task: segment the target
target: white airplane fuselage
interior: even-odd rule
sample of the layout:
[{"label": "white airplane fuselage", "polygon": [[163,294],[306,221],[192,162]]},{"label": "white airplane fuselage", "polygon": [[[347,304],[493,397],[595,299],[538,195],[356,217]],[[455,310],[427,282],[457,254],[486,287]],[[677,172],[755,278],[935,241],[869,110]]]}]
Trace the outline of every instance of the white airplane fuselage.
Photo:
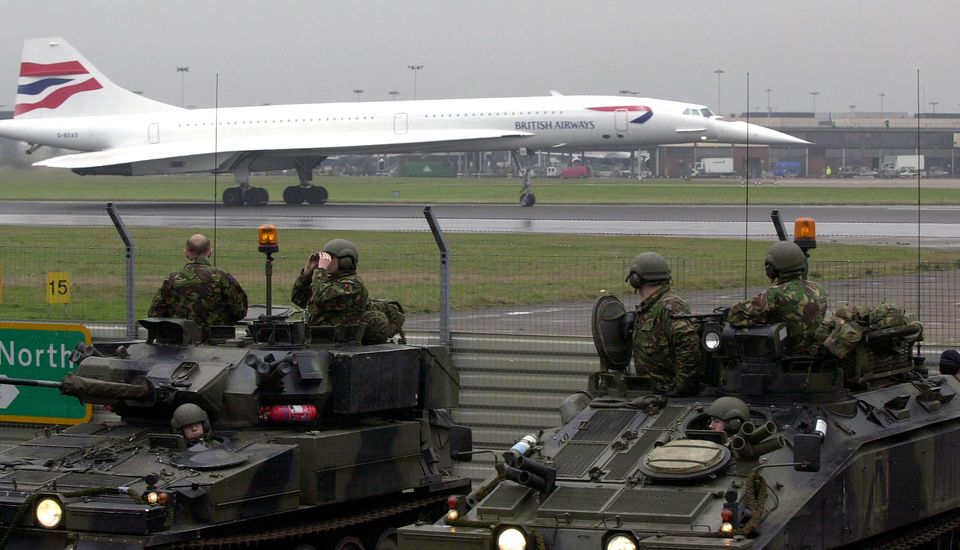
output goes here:
[{"label": "white airplane fuselage", "polygon": [[[383,154],[424,152],[633,150],[645,145],[707,142],[773,144],[807,144],[803,140],[756,125],[722,120],[703,105],[648,98],[616,96],[560,96],[399,101],[308,104],[189,110],[151,100],[115,84],[60,36],[25,40],[13,119],[0,121],[0,136],[31,143],[31,149],[45,145],[79,152],[37,161],[36,166],[67,168],[79,174],[140,175],[203,172],[232,172],[241,187],[224,191],[224,202],[264,204],[268,199],[265,189],[249,190],[250,172],[296,167],[302,189],[285,189],[285,201],[293,204],[302,199],[322,205],[327,191],[309,186],[313,169],[328,156],[353,153]],[[524,185],[525,205],[534,204],[528,177]]]},{"label": "white airplane fuselage", "polygon": [[[737,132],[735,123],[699,115],[682,114],[691,104],[663,100],[614,96],[549,96],[533,97],[308,104],[164,111],[139,114],[0,120],[0,135],[31,143],[81,151],[93,151],[174,143],[205,144],[200,149],[215,148],[215,141],[226,143],[247,139],[275,143],[271,156],[286,150],[289,156],[307,155],[310,151],[283,145],[297,136],[328,136],[344,144],[336,149],[344,153],[377,153],[494,151],[519,149],[556,151],[592,149],[629,150],[645,145],[715,141],[722,134],[743,133],[738,141],[746,141],[745,132]],[[434,142],[354,144],[351,135],[412,136],[419,134],[465,129],[507,132],[516,136]],[[164,163],[157,163],[157,171],[140,173],[170,173],[211,170],[210,163]],[[648,112],[650,117],[641,123],[631,121]],[[647,107],[649,111],[629,111],[634,107]],[[765,142],[763,135],[756,135],[754,142]],[[325,154],[326,147],[317,147],[317,154]]]}]

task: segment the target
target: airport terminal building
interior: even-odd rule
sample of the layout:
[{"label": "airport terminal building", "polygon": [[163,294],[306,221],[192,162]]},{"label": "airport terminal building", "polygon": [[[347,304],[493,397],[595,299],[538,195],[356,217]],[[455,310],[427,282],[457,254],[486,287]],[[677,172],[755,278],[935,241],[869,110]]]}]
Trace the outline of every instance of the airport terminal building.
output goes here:
[{"label": "airport terminal building", "polygon": [[[956,162],[960,157],[960,113],[926,113],[918,115],[900,112],[866,113],[763,112],[742,114],[729,120],[748,121],[810,141],[811,146],[791,146],[751,147],[749,154],[751,175],[769,174],[817,177],[863,174],[882,175],[886,164],[894,164],[897,157],[916,156],[919,143],[919,153],[924,159],[924,168],[929,176],[959,176],[960,172]],[[736,173],[742,174],[747,155],[745,146],[701,145],[694,146],[667,146],[658,148],[648,168],[660,177],[681,177],[689,175],[695,164],[705,158],[734,158]]]}]

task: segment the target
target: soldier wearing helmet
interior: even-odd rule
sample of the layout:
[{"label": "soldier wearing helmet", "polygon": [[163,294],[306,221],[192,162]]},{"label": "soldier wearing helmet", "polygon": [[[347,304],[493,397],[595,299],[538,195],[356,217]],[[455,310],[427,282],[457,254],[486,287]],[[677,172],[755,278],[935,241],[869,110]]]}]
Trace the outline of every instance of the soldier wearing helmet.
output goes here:
[{"label": "soldier wearing helmet", "polygon": [[168,317],[194,320],[207,335],[209,325],[229,325],[234,324],[245,317],[247,310],[247,295],[233,276],[221,269],[211,266],[208,258],[213,254],[209,238],[202,234],[195,234],[187,239],[183,255],[190,261],[181,270],[170,274],[156,294],[148,311],[149,317]]},{"label": "soldier wearing helmet", "polygon": [[182,435],[186,440],[189,446],[200,442],[209,437],[211,433],[211,427],[207,413],[202,408],[195,404],[191,403],[186,403],[177,407],[174,412],[171,419],[171,427]]},{"label": "soldier wearing helmet", "polygon": [[735,397],[726,396],[716,399],[705,411],[709,418],[709,423],[708,428],[713,431],[725,432],[729,435],[737,434],[744,422],[749,419],[749,410],[746,404],[740,399]]},{"label": "soldier wearing helmet", "polygon": [[290,298],[296,305],[306,308],[306,321],[308,325],[331,325],[352,324],[365,325],[363,344],[383,343],[392,335],[386,334],[388,322],[386,315],[372,307],[367,289],[356,271],[359,257],[356,246],[346,239],[333,239],[325,244],[322,251],[312,253],[294,284]]},{"label": "soldier wearing helmet", "polygon": [[794,242],[780,241],[768,248],[765,263],[766,274],[776,284],[752,298],[736,304],[728,311],[728,322],[735,327],[746,327],[762,324],[786,322],[788,335],[786,347],[790,354],[815,354],[815,331],[822,324],[827,308],[826,290],[819,284],[806,278],[808,266],[806,254]]},{"label": "soldier wearing helmet", "polygon": [[690,310],[686,302],[676,294],[671,285],[671,270],[663,256],[654,252],[645,252],[635,257],[631,263],[626,280],[641,298],[641,303],[637,306],[632,336],[634,363],[638,374],[648,374],[657,391],[670,395],[690,395],[699,392],[699,339],[696,325],[688,319],[674,319],[674,315],[690,314]]}]

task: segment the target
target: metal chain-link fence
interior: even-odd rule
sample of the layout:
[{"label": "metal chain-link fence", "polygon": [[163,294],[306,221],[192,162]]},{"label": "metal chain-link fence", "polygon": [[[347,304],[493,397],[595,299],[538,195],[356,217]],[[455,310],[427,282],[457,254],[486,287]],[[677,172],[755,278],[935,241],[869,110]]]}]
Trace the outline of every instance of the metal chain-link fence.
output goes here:
[{"label": "metal chain-link fence", "polygon": [[[630,308],[637,299],[623,279],[633,254],[574,255],[559,241],[510,252],[485,252],[480,246],[461,243],[451,248],[451,331],[544,336],[589,336],[590,311],[595,299],[605,292],[619,295]],[[125,251],[114,228],[57,229],[13,229],[0,245],[0,319],[81,322],[113,337],[123,337],[125,314]],[[926,343],[946,347],[960,345],[960,292],[960,266],[948,263],[905,261],[822,261],[814,254],[809,275],[827,287],[830,305],[871,305],[890,300],[924,321]],[[431,332],[439,329],[439,255],[429,234],[398,234],[388,245],[362,246],[359,270],[373,297],[400,301],[407,311],[406,330]],[[667,250],[675,286],[697,314],[750,297],[767,285],[761,260],[687,258],[681,250]],[[152,297],[169,272],[177,270],[185,263],[182,252],[187,231],[133,230],[136,247],[136,316],[144,317]],[[216,240],[216,264],[232,273],[246,289],[251,305],[265,302],[264,255],[256,253],[256,232],[236,230]],[[308,254],[336,235],[329,231],[285,230],[281,238],[281,251],[274,256],[273,295],[275,304],[288,304],[290,289]]]}]

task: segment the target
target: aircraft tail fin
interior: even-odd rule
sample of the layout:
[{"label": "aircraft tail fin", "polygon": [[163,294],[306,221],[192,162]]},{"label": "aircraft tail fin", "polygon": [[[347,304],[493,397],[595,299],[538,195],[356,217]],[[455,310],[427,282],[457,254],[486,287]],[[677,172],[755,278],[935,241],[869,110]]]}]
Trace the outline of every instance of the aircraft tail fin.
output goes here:
[{"label": "aircraft tail fin", "polygon": [[24,43],[18,83],[14,117],[23,119],[129,114],[175,110],[180,108],[143,97],[114,84],[64,39],[59,37],[27,39]]}]

